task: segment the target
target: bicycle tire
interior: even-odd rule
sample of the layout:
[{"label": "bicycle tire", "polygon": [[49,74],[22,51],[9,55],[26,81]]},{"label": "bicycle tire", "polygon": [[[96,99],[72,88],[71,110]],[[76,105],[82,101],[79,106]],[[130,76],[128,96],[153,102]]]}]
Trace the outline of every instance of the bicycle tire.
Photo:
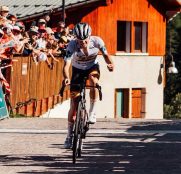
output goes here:
[{"label": "bicycle tire", "polygon": [[84,117],[84,128],[83,126],[84,131],[83,138],[85,139],[86,138],[86,134],[89,129],[88,116],[88,112],[87,114],[86,108],[84,114],[85,114]]},{"label": "bicycle tire", "polygon": [[83,139],[85,139],[87,130],[88,130],[87,127],[88,129],[87,123],[87,119],[88,117],[86,109],[82,109],[81,107],[81,113],[80,122],[79,127],[80,125],[80,138],[78,142],[78,157],[81,157],[82,156],[83,144]]},{"label": "bicycle tire", "polygon": [[78,146],[77,153],[78,157],[81,157],[82,155],[82,149],[83,141],[81,137],[78,142]]},{"label": "bicycle tire", "polygon": [[80,129],[79,131],[80,127],[80,112],[81,114],[80,107],[81,107],[79,102],[76,116],[76,119],[74,127],[73,146],[72,148],[73,152],[73,161],[74,165],[76,163],[76,159],[78,156],[78,147],[79,143],[78,142],[80,138]]},{"label": "bicycle tire", "polygon": [[80,130],[79,134],[80,132],[79,136],[80,136],[78,143],[78,157],[81,157],[82,152],[82,148],[83,140],[82,140],[84,132],[84,115],[82,115],[83,113],[81,109],[80,115],[81,113],[80,117],[81,116],[79,123],[79,132]]}]

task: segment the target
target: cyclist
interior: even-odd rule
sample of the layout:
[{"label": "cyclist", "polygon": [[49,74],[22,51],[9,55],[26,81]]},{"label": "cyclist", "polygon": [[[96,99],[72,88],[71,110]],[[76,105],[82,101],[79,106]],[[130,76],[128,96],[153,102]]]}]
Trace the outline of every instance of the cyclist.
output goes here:
[{"label": "cyclist", "polygon": [[[113,71],[114,67],[113,62],[106,49],[105,45],[103,41],[100,37],[96,36],[91,36],[91,26],[87,23],[79,23],[75,25],[74,30],[75,39],[70,41],[66,50],[66,55],[64,58],[64,66],[63,70],[64,76],[64,85],[70,84],[70,80],[69,69],[72,63],[72,71],[71,84],[78,84],[82,83],[85,77],[87,77],[91,85],[95,86],[98,81],[100,76],[100,72],[97,57],[100,50],[107,64],[108,71]],[[77,99],[79,95],[79,90],[74,86],[70,86],[70,95],[71,99],[70,108],[68,115],[68,133],[64,145],[65,148],[71,148],[72,144],[72,133],[76,112],[77,103]],[[98,96],[98,92],[96,88],[90,88],[90,100],[89,119],[89,123],[94,124],[96,121],[96,105]]]}]

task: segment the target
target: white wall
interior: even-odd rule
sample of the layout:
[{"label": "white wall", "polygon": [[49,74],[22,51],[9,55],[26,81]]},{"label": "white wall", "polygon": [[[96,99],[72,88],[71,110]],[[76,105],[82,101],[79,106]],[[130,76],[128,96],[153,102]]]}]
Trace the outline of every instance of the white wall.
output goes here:
[{"label": "white wall", "polygon": [[[99,109],[96,114],[102,117],[106,116],[110,117],[114,117],[114,104],[115,106],[114,92],[116,88],[146,88],[146,99],[145,103],[146,113],[145,118],[154,119],[159,119],[163,118],[163,80],[161,84],[158,84],[158,79],[160,70],[160,66],[163,61],[162,57],[144,56],[113,56],[115,67],[115,71],[109,73],[103,60],[100,56],[101,72],[101,76],[100,83],[102,84],[103,92],[104,99],[102,103],[99,103]],[[163,74],[163,69],[162,69],[160,74]]]},{"label": "white wall", "polygon": [[[146,88],[146,98],[145,105],[146,110],[145,119],[159,119],[163,118],[163,80],[161,84],[158,84],[158,80],[160,68],[160,64],[162,63],[162,57],[158,56],[157,57],[149,56],[112,56],[114,62],[115,68],[114,72],[109,72],[102,56],[99,56],[99,60],[101,73],[100,84],[102,87],[103,101],[98,101],[97,110],[97,116],[101,118],[106,117],[114,118],[115,96],[115,88]],[[69,106],[69,102],[65,101],[62,105],[57,105],[54,110],[49,113],[48,117],[67,117]],[[87,94],[87,99],[88,107],[89,109],[89,99]],[[163,79],[163,74],[162,77]]]}]

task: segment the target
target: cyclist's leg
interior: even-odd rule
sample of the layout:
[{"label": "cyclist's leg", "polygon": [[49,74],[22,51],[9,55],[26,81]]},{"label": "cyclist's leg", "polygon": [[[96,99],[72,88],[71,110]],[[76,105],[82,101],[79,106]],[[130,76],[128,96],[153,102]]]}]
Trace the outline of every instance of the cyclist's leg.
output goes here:
[{"label": "cyclist's leg", "polygon": [[[92,86],[96,86],[96,82],[97,84],[99,80],[98,78],[98,74],[95,73],[97,72],[92,72],[94,73],[90,73],[89,76],[90,85]],[[98,96],[98,92],[97,88],[90,88],[90,99],[93,101],[97,100]]]},{"label": "cyclist's leg", "polygon": [[75,119],[76,109],[77,107],[76,100],[75,98],[71,98],[70,107],[68,114],[68,121],[67,132],[67,136],[65,140],[64,147],[69,149],[70,148],[72,147],[72,136],[74,123]]},{"label": "cyclist's leg", "polygon": [[[72,137],[73,127],[75,119],[77,104],[79,102],[77,102],[79,94],[79,89],[78,89],[75,87],[71,87],[70,90],[70,99],[71,97],[70,108],[68,114],[68,118],[67,135],[64,145],[65,148],[71,148],[72,144]],[[79,84],[80,82],[80,73],[78,69],[74,68],[72,70],[72,75],[71,84]]]},{"label": "cyclist's leg", "polygon": [[[89,117],[89,122],[91,123],[95,123],[96,121],[96,109],[97,103],[98,93],[98,89],[96,88],[91,88],[90,91],[90,102]],[[100,75],[99,66],[100,65],[96,65],[90,70],[89,77],[90,85],[92,86],[96,86],[96,83],[98,83]]]},{"label": "cyclist's leg", "polygon": [[70,104],[70,108],[68,114],[68,132],[67,136],[70,137],[72,132],[73,126],[75,120],[76,108],[77,104],[76,106],[76,99],[75,98],[71,98]]},{"label": "cyclist's leg", "polygon": [[[78,100],[78,98],[80,94],[80,88],[77,86],[71,86],[70,89],[70,96],[71,100],[69,113],[68,114],[68,122],[74,123],[75,119],[76,111]],[[74,67],[72,67],[72,75],[71,84],[79,84],[83,82],[83,74],[85,74],[81,72],[83,71]]]},{"label": "cyclist's leg", "polygon": [[[90,101],[89,116],[89,123],[93,123],[92,124],[96,122],[96,110],[97,104],[98,92],[96,88],[91,88],[90,91]],[[95,86],[95,85],[98,81],[98,80],[95,76],[91,75],[90,80],[91,78],[90,83],[91,86]]]},{"label": "cyclist's leg", "polygon": [[[75,97],[71,97],[70,106],[70,108],[68,114],[68,132],[67,136],[69,136],[69,138],[72,134],[73,125],[75,121],[76,114],[76,110],[78,102],[78,96],[73,96]],[[79,93],[77,92],[76,92],[77,95]],[[75,92],[73,93],[75,94]],[[72,92],[71,93],[72,95]]]}]

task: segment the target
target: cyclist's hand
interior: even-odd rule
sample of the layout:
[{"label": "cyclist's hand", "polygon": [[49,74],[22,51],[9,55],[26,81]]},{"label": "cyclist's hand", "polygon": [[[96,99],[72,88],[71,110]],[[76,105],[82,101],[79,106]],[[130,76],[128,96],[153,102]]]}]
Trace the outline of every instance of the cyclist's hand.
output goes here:
[{"label": "cyclist's hand", "polygon": [[112,64],[107,64],[107,67],[109,71],[113,71],[114,69],[114,65]]},{"label": "cyclist's hand", "polygon": [[65,78],[64,81],[64,85],[66,86],[70,84],[70,79],[69,78]]}]

